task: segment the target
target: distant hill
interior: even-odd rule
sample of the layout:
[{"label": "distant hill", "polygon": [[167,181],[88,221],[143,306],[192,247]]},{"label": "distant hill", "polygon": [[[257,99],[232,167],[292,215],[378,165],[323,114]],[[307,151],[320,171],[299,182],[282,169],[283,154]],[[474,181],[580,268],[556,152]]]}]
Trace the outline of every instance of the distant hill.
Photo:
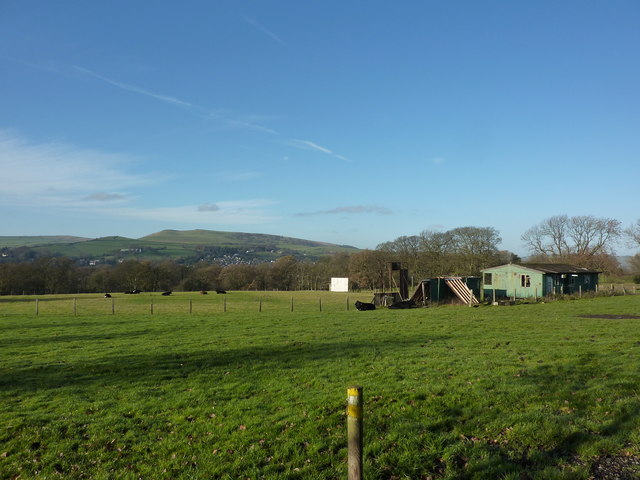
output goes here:
[{"label": "distant hill", "polygon": [[89,238],[70,236],[0,236],[0,248],[7,247],[12,248],[25,246],[27,247],[45,245],[62,244],[85,241],[92,240]]},{"label": "distant hill", "polygon": [[138,239],[116,236],[103,237],[94,239],[66,236],[34,237],[0,237],[0,249],[3,261],[22,261],[48,255],[71,257],[82,264],[114,263],[129,258],[149,260],[171,260],[183,263],[193,263],[201,261],[210,261],[224,264],[245,263],[257,263],[274,260],[285,255],[292,255],[300,259],[316,260],[324,256],[339,252],[354,252],[358,250],[354,247],[274,235],[204,230],[164,230]]}]

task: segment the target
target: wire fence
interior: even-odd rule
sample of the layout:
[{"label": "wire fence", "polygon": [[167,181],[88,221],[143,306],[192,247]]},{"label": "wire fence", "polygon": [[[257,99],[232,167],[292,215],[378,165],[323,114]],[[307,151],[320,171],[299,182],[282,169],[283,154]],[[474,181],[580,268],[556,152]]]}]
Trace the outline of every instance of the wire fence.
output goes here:
[{"label": "wire fence", "polygon": [[354,304],[357,300],[370,302],[372,293],[362,293],[348,294],[314,291],[316,292],[231,292],[222,295],[212,294],[203,295],[189,292],[164,296],[160,293],[120,294],[113,294],[109,297],[95,294],[26,296],[0,296],[0,315],[63,315],[67,316],[98,315],[175,315],[179,314],[202,315],[233,313],[251,314],[270,313],[326,313],[355,310]]}]

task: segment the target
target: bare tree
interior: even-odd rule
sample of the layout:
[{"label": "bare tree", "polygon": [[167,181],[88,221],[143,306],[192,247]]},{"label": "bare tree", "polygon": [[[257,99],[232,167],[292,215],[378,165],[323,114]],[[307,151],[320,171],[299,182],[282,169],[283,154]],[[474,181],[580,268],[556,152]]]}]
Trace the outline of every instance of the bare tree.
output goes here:
[{"label": "bare tree", "polygon": [[549,257],[564,257],[569,256],[586,257],[612,253],[614,245],[621,235],[620,221],[609,218],[597,218],[593,216],[584,216],[568,217],[566,214],[552,217],[529,229],[521,237],[532,255],[543,255]]},{"label": "bare tree", "polygon": [[629,263],[631,272],[635,274],[640,274],[640,254],[635,255],[629,259]]},{"label": "bare tree", "polygon": [[561,215],[552,217],[531,228],[524,233],[521,238],[530,251],[534,255],[564,255],[569,253],[569,247],[567,239],[567,226],[569,223],[569,218],[565,215]]},{"label": "bare tree", "polygon": [[640,218],[637,222],[623,231],[630,245],[640,247]]},{"label": "bare tree", "polygon": [[568,236],[573,242],[572,253],[581,256],[590,256],[610,253],[612,248],[612,244],[616,242],[621,235],[621,225],[618,220],[607,218],[596,218],[592,216],[577,216],[571,218],[568,227]]}]

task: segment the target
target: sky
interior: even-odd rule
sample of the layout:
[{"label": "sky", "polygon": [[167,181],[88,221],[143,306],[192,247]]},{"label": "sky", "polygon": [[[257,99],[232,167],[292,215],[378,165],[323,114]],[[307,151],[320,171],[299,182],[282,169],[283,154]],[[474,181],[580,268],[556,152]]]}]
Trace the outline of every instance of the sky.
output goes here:
[{"label": "sky", "polygon": [[514,1],[298,1],[69,1],[0,0],[0,235],[74,235],[93,238],[114,235],[137,238],[165,229],[203,229],[273,234],[368,248],[401,236],[471,226],[496,228],[502,238],[500,248],[526,255],[520,236],[528,229],[553,215],[589,215],[618,219],[626,228],[640,218],[638,190],[640,169],[640,1]]}]

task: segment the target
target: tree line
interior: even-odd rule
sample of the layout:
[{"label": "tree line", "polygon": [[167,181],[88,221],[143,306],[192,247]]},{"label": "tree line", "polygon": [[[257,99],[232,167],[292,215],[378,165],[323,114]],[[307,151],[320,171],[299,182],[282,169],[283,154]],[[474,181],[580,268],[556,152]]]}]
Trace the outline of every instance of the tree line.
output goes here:
[{"label": "tree line", "polygon": [[[314,262],[298,259],[288,254],[271,263],[224,265],[206,262],[187,265],[168,260],[155,262],[130,259],[116,265],[80,266],[67,257],[44,257],[18,262],[0,263],[0,294],[39,294],[112,292],[137,290],[148,291],[207,291],[216,289],[233,290],[313,290],[328,289],[331,277],[349,277],[352,289],[386,289],[394,286],[394,279],[390,274],[390,262],[400,262],[415,280],[447,275],[468,276],[478,275],[483,268],[521,260],[514,253],[497,248],[502,241],[497,230],[491,227],[476,227],[468,226],[445,231],[425,230],[416,235],[400,237],[381,244],[374,250],[362,250],[355,253],[337,253]],[[620,267],[614,255],[614,245],[624,240],[631,246],[640,247],[640,220],[625,230],[616,219],[581,216],[571,217],[561,215],[549,218],[527,230],[521,237],[531,256],[531,261],[573,264],[611,274],[619,273]],[[640,274],[640,253],[630,260],[633,271]]]}]

